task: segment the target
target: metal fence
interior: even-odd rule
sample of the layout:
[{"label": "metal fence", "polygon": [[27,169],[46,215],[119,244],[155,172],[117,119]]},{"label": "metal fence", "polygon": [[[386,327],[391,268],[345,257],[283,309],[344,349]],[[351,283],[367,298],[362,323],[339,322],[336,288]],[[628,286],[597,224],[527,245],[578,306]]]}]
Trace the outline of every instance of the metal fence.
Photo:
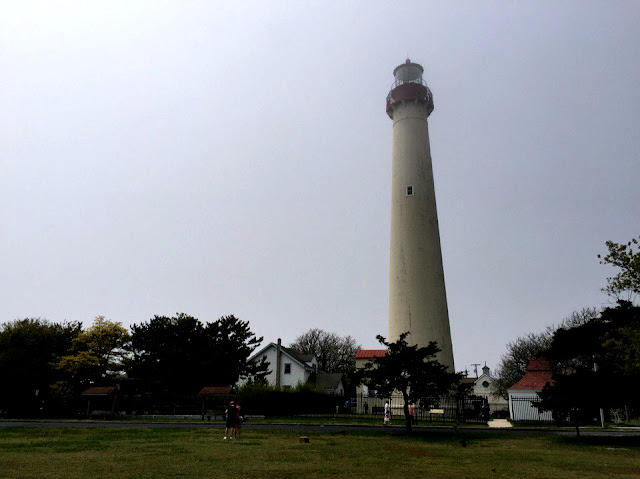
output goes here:
[{"label": "metal fence", "polygon": [[542,411],[538,409],[539,398],[537,396],[510,396],[510,415],[512,420],[517,421],[543,423],[549,423],[555,420],[551,411]]},{"label": "metal fence", "polygon": [[[447,397],[441,398],[433,408],[424,408],[414,405],[414,420],[418,423],[437,423],[456,422],[484,424],[488,421],[488,410],[483,408],[485,401],[482,397],[470,396],[465,398]],[[395,394],[388,397],[376,396],[369,396],[362,394],[352,399],[348,414],[364,417],[383,419],[385,402],[388,401],[391,409],[392,419],[404,421],[404,397],[400,394]]]}]

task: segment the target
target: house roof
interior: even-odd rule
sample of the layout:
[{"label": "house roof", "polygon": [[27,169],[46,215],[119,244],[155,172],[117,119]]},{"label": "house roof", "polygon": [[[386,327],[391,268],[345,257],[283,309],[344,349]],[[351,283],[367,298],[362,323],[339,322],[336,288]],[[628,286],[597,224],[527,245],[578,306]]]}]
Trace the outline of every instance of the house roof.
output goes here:
[{"label": "house roof", "polygon": [[337,389],[341,382],[343,377],[343,373],[325,373],[319,372],[316,377],[316,383],[317,387],[325,389]]},{"label": "house roof", "polygon": [[293,349],[282,346],[281,347],[282,351],[283,351],[292,357],[300,362],[306,363],[310,362],[314,359],[314,355],[312,354],[301,354],[294,350]]},{"label": "house roof", "polygon": [[[298,353],[291,349],[281,345],[281,351],[295,361],[301,364],[303,367],[308,368],[310,367],[309,363],[316,357],[312,354],[304,355]],[[276,349],[278,345],[275,343],[271,342],[250,357],[248,361],[252,362],[257,360],[267,350],[272,347]]]},{"label": "house roof", "polygon": [[114,386],[110,386],[108,387],[92,387],[82,392],[82,396],[107,396],[113,394],[117,388]]},{"label": "house roof", "polygon": [[378,350],[370,349],[360,349],[356,352],[355,359],[370,359],[379,357],[383,357],[386,353],[387,350],[383,349]]},{"label": "house roof", "polygon": [[229,395],[232,389],[232,386],[213,386],[211,387],[204,387],[198,394],[202,396],[217,395]]},{"label": "house roof", "polygon": [[523,378],[508,389],[511,390],[542,390],[546,383],[552,383],[552,371],[550,365],[545,359],[536,358],[529,361],[526,372]]}]

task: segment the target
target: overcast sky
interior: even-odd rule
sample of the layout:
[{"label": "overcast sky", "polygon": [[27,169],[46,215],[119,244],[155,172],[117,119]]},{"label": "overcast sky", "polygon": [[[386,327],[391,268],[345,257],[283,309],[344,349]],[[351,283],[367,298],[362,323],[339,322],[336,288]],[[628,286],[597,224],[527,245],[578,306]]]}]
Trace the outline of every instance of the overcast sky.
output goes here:
[{"label": "overcast sky", "polygon": [[640,2],[565,1],[487,2],[270,2],[154,1],[54,2],[2,1],[0,10],[0,322],[27,317],[90,322],[97,314],[128,325],[183,311],[206,321],[234,313],[266,340],[288,343],[312,327],[352,336],[365,347],[378,347],[374,335],[387,333],[392,124],[385,112],[385,98],[393,79],[391,71],[408,57],[422,65],[436,104],[429,123],[441,237],[456,369],[486,361],[493,369],[508,342],[527,332],[537,332],[584,307],[608,304],[600,289],[616,271],[597,262],[606,240],[625,242],[640,233]]}]

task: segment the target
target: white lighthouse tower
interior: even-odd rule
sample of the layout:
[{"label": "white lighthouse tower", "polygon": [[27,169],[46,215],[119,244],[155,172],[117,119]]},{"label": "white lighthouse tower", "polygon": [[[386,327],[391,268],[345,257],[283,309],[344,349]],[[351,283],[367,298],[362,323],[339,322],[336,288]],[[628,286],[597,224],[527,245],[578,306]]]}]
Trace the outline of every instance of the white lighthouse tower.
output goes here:
[{"label": "white lighthouse tower", "polygon": [[446,295],[436,204],[428,128],[428,118],[434,107],[432,94],[423,79],[423,67],[408,60],[394,69],[395,80],[387,98],[387,113],[393,121],[392,197],[391,204],[390,287],[388,341],[395,341],[404,332],[409,331],[408,342],[422,347],[435,340],[442,351],[438,355],[439,361],[454,372],[454,363]]}]

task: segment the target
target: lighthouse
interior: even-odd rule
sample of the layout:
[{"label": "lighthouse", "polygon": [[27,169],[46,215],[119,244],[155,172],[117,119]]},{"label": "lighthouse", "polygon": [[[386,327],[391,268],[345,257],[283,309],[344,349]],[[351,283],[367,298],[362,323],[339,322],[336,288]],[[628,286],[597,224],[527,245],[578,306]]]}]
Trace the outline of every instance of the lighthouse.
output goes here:
[{"label": "lighthouse", "polygon": [[391,224],[388,341],[395,341],[405,331],[411,332],[407,339],[408,343],[424,347],[431,341],[436,341],[441,351],[436,358],[453,372],[454,364],[438,222],[428,127],[428,118],[434,108],[432,93],[423,78],[424,68],[408,60],[394,69],[395,80],[387,97],[386,111],[393,122]]}]

